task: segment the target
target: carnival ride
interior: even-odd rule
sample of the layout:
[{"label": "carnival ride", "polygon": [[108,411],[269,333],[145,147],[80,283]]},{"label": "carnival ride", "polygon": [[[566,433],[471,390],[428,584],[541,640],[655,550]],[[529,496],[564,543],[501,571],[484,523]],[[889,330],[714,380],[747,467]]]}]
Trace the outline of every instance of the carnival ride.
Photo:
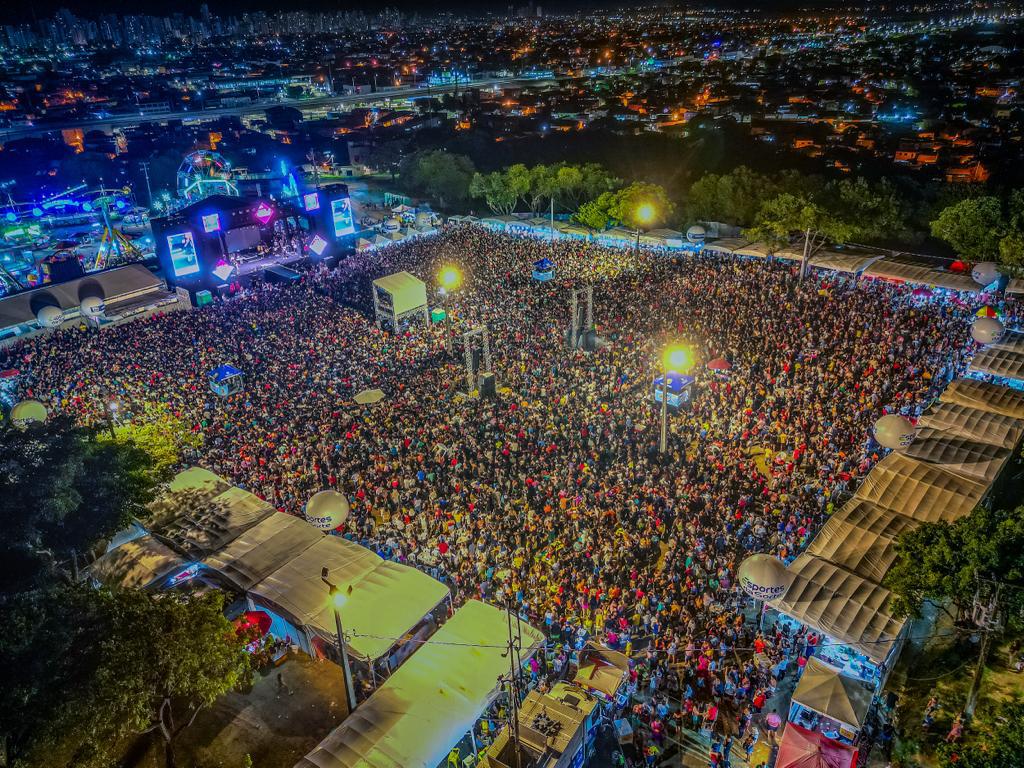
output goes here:
[{"label": "carnival ride", "polygon": [[206,150],[195,150],[185,156],[177,172],[177,194],[189,204],[216,194],[239,196],[239,190],[233,179],[233,175],[230,163],[218,152]]},{"label": "carnival ride", "polygon": [[51,282],[59,282],[68,277],[144,260],[147,255],[124,230],[134,231],[134,237],[142,238],[148,226],[148,213],[135,205],[131,188],[90,188],[82,184],[37,201],[15,202],[8,187],[6,205],[1,205],[0,234],[0,296]]}]

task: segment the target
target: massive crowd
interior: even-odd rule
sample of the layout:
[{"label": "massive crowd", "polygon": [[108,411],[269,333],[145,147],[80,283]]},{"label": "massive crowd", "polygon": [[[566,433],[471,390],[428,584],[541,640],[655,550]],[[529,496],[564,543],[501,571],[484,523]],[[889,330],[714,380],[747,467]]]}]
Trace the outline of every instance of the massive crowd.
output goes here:
[{"label": "massive crowd", "polygon": [[[322,488],[339,488],[353,500],[346,534],[392,557],[433,571],[449,581],[457,598],[509,602],[568,648],[596,635],[638,657],[633,684],[648,691],[645,716],[653,739],[674,725],[716,727],[739,741],[806,638],[758,634],[734,585],[736,567],[745,554],[761,550],[791,558],[879,456],[869,428],[884,409],[915,415],[962,369],[968,350],[969,305],[913,295],[907,287],[818,272],[801,282],[790,263],[607,250],[578,243],[549,244],[459,226],[442,234],[352,258],[333,271],[312,267],[298,286],[258,285],[223,303],[90,333],[63,331],[28,341],[12,351],[10,363],[27,370],[26,393],[86,421],[102,418],[104,398],[117,397],[122,419],[142,419],[158,403],[202,437],[202,446],[187,458],[259,494],[286,512],[300,513],[305,500]],[[483,322],[490,328],[499,397],[466,399],[462,352],[445,353],[445,324],[383,332],[369,319],[370,279],[405,268],[433,286],[441,266],[457,264],[466,280],[448,300],[455,332]],[[658,451],[659,412],[650,402],[651,380],[669,343],[689,343],[697,353],[693,404],[671,416],[668,453]],[[594,285],[596,324],[607,344],[592,354],[567,349],[568,288]],[[245,371],[245,392],[224,400],[208,391],[206,372],[227,361]],[[547,254],[557,266],[553,282],[533,281],[529,264]],[[352,397],[365,388],[381,388],[387,397],[376,406],[357,406]],[[733,649],[764,645],[770,664],[757,666]],[[724,357],[730,370],[709,371],[706,362]],[[676,697],[681,707],[664,707],[663,696]]]}]

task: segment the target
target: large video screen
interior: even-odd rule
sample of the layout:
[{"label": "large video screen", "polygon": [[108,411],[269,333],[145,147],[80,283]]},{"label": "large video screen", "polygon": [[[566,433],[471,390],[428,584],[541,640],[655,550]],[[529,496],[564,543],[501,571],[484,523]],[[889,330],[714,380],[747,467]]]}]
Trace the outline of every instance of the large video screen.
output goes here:
[{"label": "large video screen", "polygon": [[346,197],[332,201],[332,210],[334,229],[336,237],[352,234],[355,232],[350,198]]},{"label": "large video screen", "polygon": [[198,273],[200,269],[193,234],[190,230],[179,234],[167,235],[167,240],[172,268],[174,275],[179,277]]}]

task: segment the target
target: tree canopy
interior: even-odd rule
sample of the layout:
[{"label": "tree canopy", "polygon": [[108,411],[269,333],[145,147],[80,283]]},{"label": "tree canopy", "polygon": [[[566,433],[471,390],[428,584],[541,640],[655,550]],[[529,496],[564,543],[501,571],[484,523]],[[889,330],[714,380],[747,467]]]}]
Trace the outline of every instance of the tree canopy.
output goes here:
[{"label": "tree canopy", "polygon": [[1014,765],[1019,765],[1024,754],[1024,703],[1017,701],[1009,701],[1002,704],[997,711],[998,726],[981,730],[970,744],[942,744],[939,749],[939,757],[942,768],[1003,768]]},{"label": "tree canopy", "polygon": [[644,229],[662,226],[673,214],[674,206],[664,188],[658,185],[638,182],[613,192],[604,192],[594,200],[581,205],[574,217],[577,221],[593,229],[602,230],[617,224],[636,229]]},{"label": "tree canopy", "polygon": [[980,579],[997,580],[1009,587],[1002,593],[1008,621],[1024,628],[1024,559],[1019,555],[1024,549],[1024,506],[1013,510],[994,511],[979,506],[969,515],[954,522],[927,523],[902,533],[896,543],[897,559],[886,575],[885,584],[893,593],[893,611],[898,616],[919,616],[925,601],[940,605],[949,601],[962,613],[973,601]]},{"label": "tree canopy", "polygon": [[693,219],[722,222],[744,227],[752,226],[764,202],[777,194],[778,186],[770,177],[753,171],[745,166],[740,166],[727,174],[706,174],[691,186],[687,198],[687,212]]},{"label": "tree canopy", "polygon": [[931,222],[931,231],[934,236],[948,242],[959,255],[972,260],[992,260],[999,256],[1000,241],[1006,232],[1000,200],[992,195],[962,200],[943,209],[935,220]]},{"label": "tree canopy", "polygon": [[560,163],[552,165],[537,165],[529,168],[519,163],[489,174],[475,174],[469,190],[473,196],[484,201],[495,214],[507,214],[514,212],[520,204],[536,214],[552,202],[560,209],[576,210],[582,203],[595,199],[602,193],[613,189],[620,183],[606,169],[596,164],[573,165]]},{"label": "tree canopy", "polygon": [[437,203],[442,208],[457,207],[465,203],[470,197],[470,186],[476,170],[471,160],[465,155],[454,154],[439,149],[414,154],[403,159],[400,166],[400,175],[403,183],[410,192],[428,197]]}]

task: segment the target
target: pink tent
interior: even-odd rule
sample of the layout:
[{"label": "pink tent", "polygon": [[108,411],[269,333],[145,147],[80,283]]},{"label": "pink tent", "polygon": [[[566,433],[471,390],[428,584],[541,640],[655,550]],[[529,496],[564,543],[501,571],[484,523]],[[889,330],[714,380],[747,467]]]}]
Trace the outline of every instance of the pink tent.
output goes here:
[{"label": "pink tent", "polygon": [[786,726],[776,762],[776,768],[853,768],[857,762],[857,752],[856,748],[828,738],[821,734],[789,722]]},{"label": "pink tent", "polygon": [[711,370],[721,371],[730,370],[732,366],[726,359],[720,357],[712,360],[707,364],[707,368]]}]

